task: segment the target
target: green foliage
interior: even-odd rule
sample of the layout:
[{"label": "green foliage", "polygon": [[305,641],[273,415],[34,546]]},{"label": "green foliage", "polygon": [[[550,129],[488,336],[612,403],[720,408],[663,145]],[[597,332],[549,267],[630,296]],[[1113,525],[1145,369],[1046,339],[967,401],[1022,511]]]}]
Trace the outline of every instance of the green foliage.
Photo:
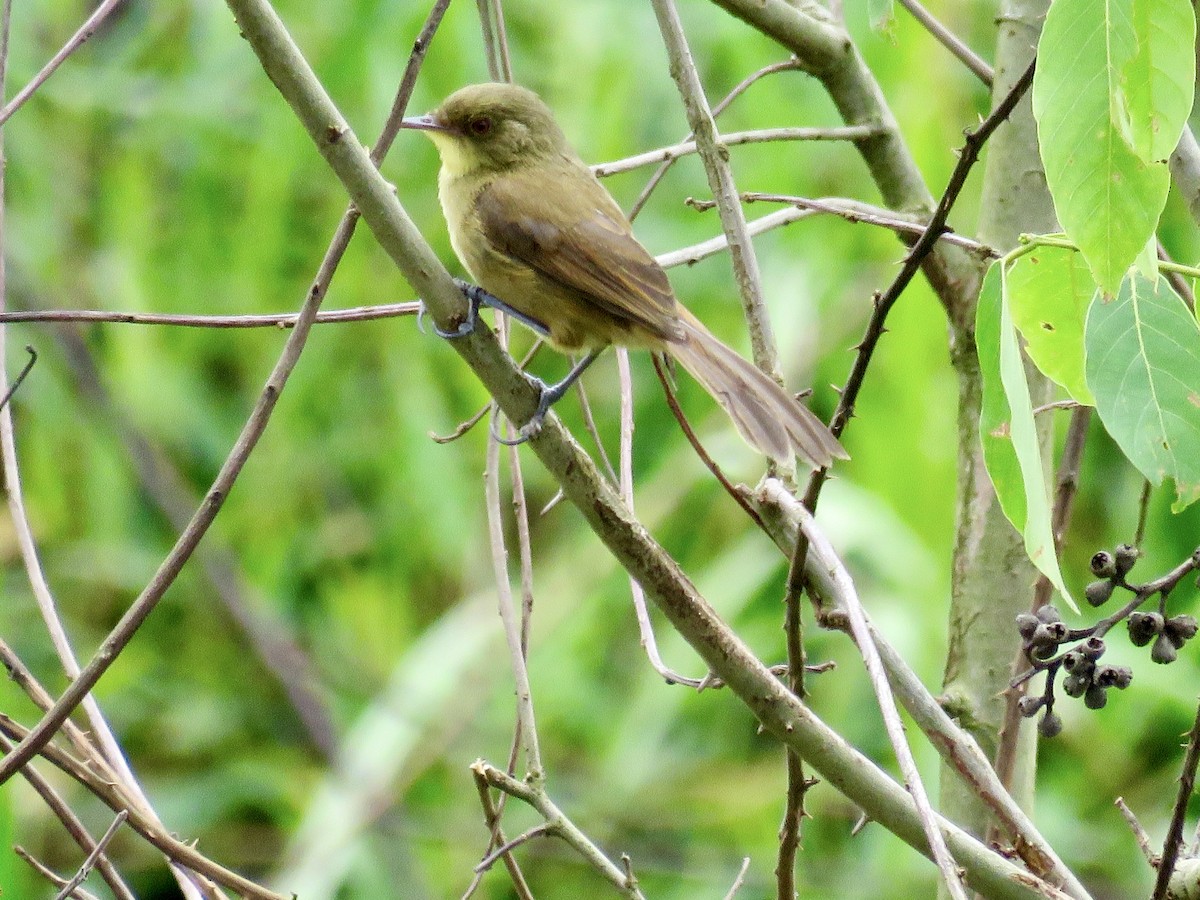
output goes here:
[{"label": "green foliage", "polygon": [[1087,309],[1096,291],[1079,253],[1066,248],[1047,245],[1034,247],[1030,252],[1017,256],[1006,270],[1004,280],[1005,295],[1013,323],[1024,339],[1024,348],[1029,357],[1045,375],[1064,388],[1072,398],[1085,405],[1094,405],[1084,374],[1084,323]]},{"label": "green foliage", "polygon": [[[168,828],[254,878],[301,870],[304,849],[320,848],[329,895],[348,900],[461,896],[487,839],[468,765],[480,755],[503,765],[512,737],[512,683],[495,606],[482,506],[483,429],[447,446],[428,440],[476,412],[487,396],[450,349],[406,320],[318,326],[263,439],[194,560],[96,691]],[[254,61],[222,4],[128,3],[6,127],[8,275],[13,306],[258,314],[298,308],[346,198]],[[784,776],[779,747],[726,692],[669,688],[644,662],[624,578],[572,509],[559,505],[539,516],[556,491],[532,457],[522,452],[536,567],[530,669],[552,794],[613,856],[625,851],[654,898],[721,897],[747,854],[753,863],[739,897],[769,896]],[[86,659],[153,572],[179,531],[155,499],[161,489],[190,511],[227,453],[284,341],[280,332],[31,325],[8,329],[9,370],[32,342],[42,358],[15,404],[22,471],[39,548],[76,649]],[[955,496],[956,383],[946,349],[944,316],[925,284],[915,284],[895,310],[845,441],[853,457],[827,489],[820,512],[878,625],[932,685],[941,677]],[[620,0],[557,6],[506,2],[517,79],[543,92],[587,161],[602,161],[674,142],[687,130],[659,45],[646,8]],[[1115,895],[1145,894],[1147,879],[1106,798],[1123,792],[1159,834],[1196,685],[1196,661],[1181,657],[1177,671],[1151,673],[1141,705],[1126,701],[1066,724],[1064,737],[1044,752],[1046,830]],[[670,420],[647,359],[634,354],[636,502],[640,517],[765,660],[779,661],[784,561],[711,481]],[[889,282],[903,248],[878,229],[817,218],[756,240],[790,386],[816,388],[809,404],[827,418],[870,309],[871,293]],[[325,4],[290,1],[278,9],[364,141],[381,122],[428,4],[378,0]],[[933,189],[945,182],[962,129],[987,108],[986,92],[904,14],[887,38],[872,32],[862,7],[846,4],[851,27]],[[931,866],[877,826],[850,837],[859,814],[828,784],[811,792],[800,878],[802,899],[928,897],[936,881]],[[859,159],[846,146],[792,144],[731,148],[740,187],[876,200]],[[1087,460],[1064,567],[1070,588],[1082,587],[1089,554],[1131,533],[1140,480],[1100,433]],[[840,667],[810,681],[813,708],[874,759],[891,764],[860,662],[844,637],[811,628],[809,656]],[[713,7],[681,3],[711,97],[787,54]],[[724,129],[837,123],[836,111],[812,79],[791,71],[760,82],[724,115]],[[454,88],[486,77],[473,3],[453,3],[419,80],[413,110],[425,110]],[[674,167],[635,226],[655,252],[680,247],[715,234],[716,220],[681,203],[709,192],[695,159]],[[0,632],[54,692],[63,689],[4,519],[0,526],[5,594]],[[437,206],[433,148],[403,135],[383,170],[443,260],[453,261]],[[325,305],[339,307],[414,299],[370,234],[360,228]],[[77,26],[82,4],[58,0],[14,9],[12,83],[22,84]],[[679,295],[725,339],[745,340],[726,258],[670,273]],[[18,840],[59,871],[72,872],[82,858],[25,785],[13,781],[3,799]],[[606,896],[594,873],[557,843],[542,840],[519,852],[538,898]],[[706,396],[685,381],[681,400],[703,439],[736,480],[754,481],[762,470]],[[123,832],[113,850],[142,900],[178,896],[157,853]],[[1174,518],[1158,496],[1151,510],[1152,567],[1178,561],[1200,534],[1200,508]],[[278,672],[313,686],[316,702],[351,752],[338,764],[323,756]],[[605,357],[588,376],[590,404],[611,454],[618,420],[614,362]],[[993,12],[935,3],[935,10],[979,49],[993,41]],[[312,672],[265,662],[262,634],[293,640]],[[22,865],[0,848],[4,896],[38,896]],[[672,667],[699,675],[693,654],[658,620],[661,650]],[[37,714],[11,683],[2,683],[0,707],[31,723]],[[1104,823],[1104,852],[1075,845],[1082,819]],[[612,179],[612,191],[628,207],[647,172]],[[96,834],[109,814],[64,785]],[[500,869],[487,874],[479,898],[511,897]],[[510,836],[536,820],[510,803]],[[975,197],[954,211],[959,231],[969,231]],[[560,413],[582,435],[577,401],[569,397]],[[932,781],[937,759],[918,742],[918,760]],[[557,375],[565,362],[545,353],[534,367]],[[279,883],[311,900],[317,884]]]},{"label": "green foliage", "polygon": [[1079,611],[1066,587],[1058,563],[1051,526],[1051,501],[1045,463],[1034,421],[1034,416],[1025,369],[1012,316],[1003,263],[990,267],[981,291],[977,309],[976,330],[983,381],[983,400],[980,422],[980,432],[986,463],[1000,503],[1007,517],[1022,534],[1029,557],[1075,611]]},{"label": "green foliage", "polygon": [[1099,286],[1114,294],[1124,274],[1152,238],[1166,200],[1169,179],[1165,159],[1175,145],[1192,105],[1195,19],[1187,0],[1117,0],[1099,4],[1083,0],[1058,0],[1048,11],[1039,47],[1033,99],[1047,181],[1062,227],[1083,253]]},{"label": "green foliage", "polygon": [[1087,379],[1096,397],[1096,409],[1110,434],[1138,469],[1154,484],[1161,484],[1166,477],[1173,479],[1177,498],[1173,508],[1177,512],[1200,498],[1200,331],[1196,319],[1162,277],[1152,283],[1137,275],[1125,280],[1116,299],[1107,302],[1099,299],[1092,304],[1087,320]]}]

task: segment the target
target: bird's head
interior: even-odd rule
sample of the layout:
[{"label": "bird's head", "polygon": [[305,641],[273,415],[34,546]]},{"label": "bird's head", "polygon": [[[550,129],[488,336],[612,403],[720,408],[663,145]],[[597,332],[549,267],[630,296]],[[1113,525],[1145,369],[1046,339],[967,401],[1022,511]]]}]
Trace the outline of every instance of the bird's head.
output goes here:
[{"label": "bird's head", "polygon": [[422,130],[432,139],[439,151],[443,165],[452,176],[481,171],[500,171],[565,155],[573,155],[549,108],[535,93],[522,87],[504,83],[484,83],[464,87],[450,95],[432,112],[424,116],[403,119],[404,127]]}]

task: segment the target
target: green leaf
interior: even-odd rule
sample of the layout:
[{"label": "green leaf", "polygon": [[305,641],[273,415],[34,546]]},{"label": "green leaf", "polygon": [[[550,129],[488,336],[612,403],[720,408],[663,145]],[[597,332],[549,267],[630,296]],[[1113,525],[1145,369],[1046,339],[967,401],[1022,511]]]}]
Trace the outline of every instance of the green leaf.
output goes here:
[{"label": "green leaf", "polygon": [[1077,606],[1065,588],[1054,547],[1051,523],[1050,489],[1041,456],[1026,376],[1016,329],[1009,314],[1005,294],[1003,262],[993,263],[985,278],[977,307],[976,336],[983,386],[980,427],[985,463],[1002,509],[1015,528],[1022,533],[1027,554],[1036,567],[1045,575],[1071,608],[1078,612]]},{"label": "green leaf", "polygon": [[[1122,107],[1113,99],[1120,91],[1124,66],[1143,67],[1132,20],[1134,0],[1055,0],[1047,14],[1038,52],[1038,64],[1033,87],[1033,108],[1038,127],[1040,149],[1048,184],[1062,228],[1079,247],[1098,284],[1108,293],[1115,293],[1128,269],[1153,235],[1167,196],[1169,178],[1165,164],[1140,160],[1114,121],[1114,112]],[[1139,101],[1127,105],[1131,116],[1144,105]],[[1130,118],[1131,133],[1143,126]]]},{"label": "green leaf", "polygon": [[1065,248],[1044,246],[1018,257],[1009,269],[1006,279],[1007,300],[1013,321],[1025,339],[1027,353],[1041,372],[1067,390],[1073,399],[1087,405],[1095,405],[1084,375],[1084,328],[1088,307],[1095,292],[1095,286],[1078,252]]},{"label": "green leaf", "polygon": [[1114,106],[1113,118],[1126,142],[1142,161],[1149,163],[1165,160],[1174,150],[1193,104],[1195,65],[1194,47],[1196,18],[1188,0],[1132,0],[1130,23],[1135,36],[1133,52],[1121,65],[1119,82],[1113,94]]},{"label": "green leaf", "polygon": [[1176,498],[1173,508],[1176,513],[1200,498],[1200,329],[1194,316],[1162,277],[1153,283],[1136,274],[1122,284],[1116,300],[1093,303],[1086,324],[1087,381],[1096,399],[1097,412],[1108,431],[1134,465],[1155,485],[1168,476],[1175,482]]}]

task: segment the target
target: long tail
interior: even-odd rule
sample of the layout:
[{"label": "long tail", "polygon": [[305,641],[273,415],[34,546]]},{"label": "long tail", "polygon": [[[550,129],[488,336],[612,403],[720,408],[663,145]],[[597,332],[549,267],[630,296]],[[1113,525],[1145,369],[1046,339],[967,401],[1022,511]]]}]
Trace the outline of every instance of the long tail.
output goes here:
[{"label": "long tail", "polygon": [[753,447],[774,460],[786,463],[796,456],[814,469],[826,467],[836,458],[847,458],[846,452],[817,416],[786,392],[772,379],[719,340],[697,319],[680,305],[679,316],[683,327],[684,339],[668,343],[669,352],[706,390],[726,412],[743,438]]}]

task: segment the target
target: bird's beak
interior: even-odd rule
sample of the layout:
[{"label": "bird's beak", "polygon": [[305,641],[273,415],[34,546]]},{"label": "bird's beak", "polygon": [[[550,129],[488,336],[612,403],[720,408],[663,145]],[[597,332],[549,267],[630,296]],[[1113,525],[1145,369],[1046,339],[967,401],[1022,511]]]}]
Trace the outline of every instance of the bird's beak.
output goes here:
[{"label": "bird's beak", "polygon": [[416,117],[407,117],[402,120],[402,127],[410,129],[437,132],[449,132],[451,129],[441,124],[430,114]]}]

